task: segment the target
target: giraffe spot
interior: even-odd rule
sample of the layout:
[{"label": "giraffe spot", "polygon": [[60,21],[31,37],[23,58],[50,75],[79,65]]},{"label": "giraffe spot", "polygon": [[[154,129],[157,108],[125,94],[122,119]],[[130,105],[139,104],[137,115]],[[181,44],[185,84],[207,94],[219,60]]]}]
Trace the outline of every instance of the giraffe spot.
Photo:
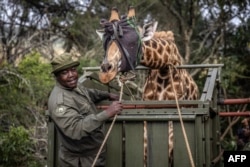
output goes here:
[{"label": "giraffe spot", "polygon": [[166,69],[167,70],[161,69],[163,70],[159,70],[160,77],[162,78],[168,75],[168,70]]},{"label": "giraffe spot", "polygon": [[190,86],[190,88],[192,92],[197,90],[195,88],[195,87],[192,83]]},{"label": "giraffe spot", "polygon": [[155,48],[156,49],[158,45],[156,42],[157,41],[152,41],[152,48]]},{"label": "giraffe spot", "polygon": [[180,78],[180,76],[179,75],[175,75],[174,80],[179,80]]},{"label": "giraffe spot", "polygon": [[165,88],[166,92],[172,92],[172,86],[171,87],[170,85],[166,86],[166,90]]},{"label": "giraffe spot", "polygon": [[163,83],[163,79],[159,77],[157,77],[157,83],[162,84]]},{"label": "giraffe spot", "polygon": [[144,41],[144,45],[149,46],[150,44],[150,42],[148,41]]},{"label": "giraffe spot", "polygon": [[165,87],[167,87],[168,83],[167,80],[164,80],[163,85]]},{"label": "giraffe spot", "polygon": [[170,47],[167,47],[165,48],[167,53],[170,53],[171,51]]},{"label": "giraffe spot", "polygon": [[161,40],[162,45],[165,46],[166,44],[167,43],[163,40]]},{"label": "giraffe spot", "polygon": [[187,76],[185,81],[187,86],[188,85],[190,84],[190,81],[188,77]]},{"label": "giraffe spot", "polygon": [[190,93],[190,89],[186,89],[186,95],[189,95]]},{"label": "giraffe spot", "polygon": [[157,92],[162,92],[162,88],[158,83],[157,88]]},{"label": "giraffe spot", "polygon": [[161,56],[163,53],[163,48],[161,44],[158,49],[158,52]]}]

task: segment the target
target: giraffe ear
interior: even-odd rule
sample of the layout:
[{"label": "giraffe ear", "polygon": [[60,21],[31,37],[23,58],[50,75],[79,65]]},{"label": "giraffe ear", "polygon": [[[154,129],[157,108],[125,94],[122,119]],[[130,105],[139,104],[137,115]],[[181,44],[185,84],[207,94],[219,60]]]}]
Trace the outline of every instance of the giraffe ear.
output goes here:
[{"label": "giraffe ear", "polygon": [[116,7],[113,7],[111,11],[111,15],[109,19],[109,22],[114,21],[119,21],[120,20],[118,10]]},{"label": "giraffe ear", "polygon": [[101,30],[96,30],[97,35],[99,36],[102,41],[103,39],[104,33],[105,33],[104,29],[99,29]]},{"label": "giraffe ear", "polygon": [[128,12],[127,16],[128,18],[136,16],[135,15],[135,10],[133,6],[129,6],[128,8]]},{"label": "giraffe ear", "polygon": [[142,30],[141,31],[141,40],[144,41],[150,40],[153,36],[156,30],[158,23],[159,22],[153,22],[149,23],[143,26]]}]

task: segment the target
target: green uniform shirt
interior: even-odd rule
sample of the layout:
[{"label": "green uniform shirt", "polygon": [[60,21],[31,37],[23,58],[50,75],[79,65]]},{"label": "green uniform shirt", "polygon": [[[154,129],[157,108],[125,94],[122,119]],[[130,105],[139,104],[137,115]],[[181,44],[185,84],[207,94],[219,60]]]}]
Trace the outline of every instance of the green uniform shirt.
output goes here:
[{"label": "green uniform shirt", "polygon": [[[103,124],[109,117],[105,111],[98,113],[96,108],[95,103],[101,100],[107,99],[110,95],[106,92],[92,89],[88,89],[82,86],[78,85],[78,87],[73,90],[68,89],[64,87],[63,88],[58,82],[53,89],[50,95],[48,103],[49,112],[52,119],[56,125],[58,132],[61,145],[60,151],[61,153],[59,157],[64,161],[69,157],[67,161],[71,161],[68,166],[78,166],[79,161],[85,164],[82,166],[86,167],[91,166],[91,162],[86,162],[83,158],[89,157],[86,159],[94,159],[105,137]],[[104,165],[104,158],[99,160],[100,165]],[[99,158],[103,158],[102,154]]]}]

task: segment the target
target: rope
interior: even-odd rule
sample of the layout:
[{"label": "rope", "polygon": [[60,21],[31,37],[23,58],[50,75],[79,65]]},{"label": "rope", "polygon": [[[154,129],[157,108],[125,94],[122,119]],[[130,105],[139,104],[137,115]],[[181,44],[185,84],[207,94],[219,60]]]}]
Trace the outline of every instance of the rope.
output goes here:
[{"label": "rope", "polygon": [[[115,122],[117,118],[117,113],[114,117],[112,122],[107,132],[105,137],[99,150],[95,158],[91,167],[94,167],[96,163],[98,158],[99,158],[101,152],[110,134]],[[120,102],[122,100],[123,88],[124,85],[122,81],[121,84],[122,82],[121,87],[119,99]]]},{"label": "rope", "polygon": [[[177,98],[177,94],[174,87],[173,80],[173,79],[172,75],[170,75],[171,77],[171,81],[173,82],[171,82],[175,96],[175,100],[177,105],[178,113],[180,120],[182,131],[184,136],[185,142],[187,149],[190,161],[192,167],[196,167],[195,166],[191,152],[190,146],[188,141],[186,132],[183,121],[179,106],[178,100]],[[169,65],[170,74],[172,74],[171,68]]]}]

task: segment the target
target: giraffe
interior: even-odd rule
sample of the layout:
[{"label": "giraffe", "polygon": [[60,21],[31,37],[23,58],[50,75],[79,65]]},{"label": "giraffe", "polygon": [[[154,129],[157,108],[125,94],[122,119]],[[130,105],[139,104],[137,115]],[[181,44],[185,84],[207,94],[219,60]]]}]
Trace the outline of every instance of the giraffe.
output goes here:
[{"label": "giraffe", "polygon": [[[172,31],[164,31],[156,32],[157,22],[144,25],[140,32],[135,23],[135,8],[130,5],[127,16],[120,17],[117,8],[112,8],[109,20],[101,20],[101,24],[104,29],[97,31],[97,33],[103,41],[103,46],[105,50],[105,55],[100,68],[99,78],[102,83],[107,83],[114,79],[119,72],[133,71],[136,65],[140,64],[150,68],[148,76],[145,83],[142,98],[144,100],[175,100],[175,95],[173,89],[175,89],[178,100],[194,100],[198,98],[198,88],[192,77],[190,75],[185,69],[178,69],[174,68],[171,74],[169,67],[173,67],[184,64],[174,40],[174,35]],[[169,120],[169,165],[173,167],[173,122]],[[147,122],[144,120],[144,166],[147,166],[146,162],[147,160]]]}]

